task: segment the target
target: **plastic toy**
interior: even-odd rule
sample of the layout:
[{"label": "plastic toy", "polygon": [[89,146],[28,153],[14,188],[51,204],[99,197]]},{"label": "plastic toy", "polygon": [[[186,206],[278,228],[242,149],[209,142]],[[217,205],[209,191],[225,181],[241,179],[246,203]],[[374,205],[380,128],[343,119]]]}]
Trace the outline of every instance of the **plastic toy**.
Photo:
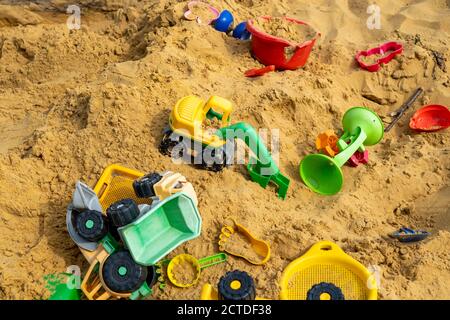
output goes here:
[{"label": "plastic toy", "polygon": [[253,279],[250,275],[245,272],[237,270],[233,270],[235,271],[228,272],[223,276],[221,278],[218,285],[218,290],[215,290],[211,284],[205,284],[202,288],[200,300],[230,300],[234,301],[251,300],[266,300],[256,297],[256,293],[255,284]]},{"label": "plastic toy", "polygon": [[307,292],[307,296],[306,300],[345,300],[345,298],[340,288],[336,287],[334,284],[330,283],[322,282],[311,287],[311,289]]},{"label": "plastic toy", "polygon": [[225,10],[220,13],[219,17],[215,20],[214,24],[214,28],[218,31],[222,32],[227,33],[231,30],[234,20],[234,18],[231,12],[227,10]]},{"label": "plastic toy", "polygon": [[86,297],[90,300],[107,300],[112,298],[119,299],[129,299],[134,300],[142,298],[152,294],[152,288],[157,280],[155,266],[146,267],[136,264],[127,251],[120,250],[120,245],[113,237],[109,235],[102,239],[97,249],[92,255],[89,267],[81,284],[81,288]]},{"label": "plastic toy", "polygon": [[312,246],[304,255],[290,263],[283,272],[280,283],[281,290],[280,295],[280,299],[285,300],[306,300],[309,292],[309,298],[319,299],[323,300],[341,298],[339,292],[344,295],[346,300],[377,300],[377,285],[375,277],[361,264],[348,255],[334,243],[327,241],[322,241]]},{"label": "plastic toy", "polygon": [[111,298],[122,298],[137,299],[152,293],[151,287],[154,283],[154,264],[180,244],[199,235],[201,226],[201,220],[196,206],[197,200],[193,186],[181,175],[173,172],[153,173],[148,175],[116,165],[106,168],[93,190],[81,182],[77,183],[72,202],[68,207],[66,219],[69,234],[90,264],[89,269],[82,283],[81,288],[88,299],[104,300]]},{"label": "plastic toy", "polygon": [[[227,225],[223,227],[219,236],[219,250],[224,251],[231,255],[243,258],[250,263],[256,265],[264,265],[269,260],[270,256],[270,246],[268,242],[255,238],[250,232],[250,231],[243,226],[237,223],[234,219],[229,219],[233,221],[233,226]],[[260,259],[256,261],[253,257],[246,256],[242,253],[238,253],[233,251],[234,250],[227,249],[226,244],[227,240],[234,235],[238,233],[244,237],[251,246],[251,247]]]},{"label": "plastic toy", "polygon": [[[209,267],[225,262],[227,259],[227,255],[223,253],[214,255],[197,260],[193,255],[183,254],[179,255],[170,260],[167,269],[167,274],[169,279],[174,285],[179,287],[186,288],[194,285],[198,283],[200,276],[202,270]],[[182,265],[186,263],[191,265],[191,266],[194,271],[195,275],[192,280],[186,283],[181,282],[177,277],[174,270],[176,265]]]},{"label": "plastic toy", "polygon": [[337,135],[332,131],[334,130],[328,130],[324,132],[319,134],[316,140],[316,147],[318,151],[322,151],[323,152],[327,155],[331,157],[332,157],[336,156],[339,152],[339,148],[337,147],[337,143],[339,139]]},{"label": "plastic toy", "polygon": [[246,21],[239,23],[234,29],[232,35],[235,38],[241,40],[245,40],[243,41],[250,39],[251,35],[249,31],[247,29],[247,22]]},{"label": "plastic toy", "polygon": [[[314,38],[302,43],[290,43],[289,41],[270,35],[255,28],[253,20],[249,20],[246,27],[252,36],[252,53],[261,63],[267,66],[274,65],[279,70],[294,70],[304,66],[317,39],[321,35],[318,32]],[[294,47],[295,51],[293,55],[288,57],[285,53],[285,47]],[[307,25],[307,23],[296,19],[285,17],[285,19],[293,23]],[[271,16],[263,16],[262,19],[270,20]]]},{"label": "plastic toy", "polygon": [[274,65],[270,65],[263,68],[259,68],[247,70],[245,73],[245,76],[248,77],[256,77],[261,76],[267,73],[275,71],[276,69]]},{"label": "plastic toy", "polygon": [[[248,171],[252,180],[258,183],[264,188],[271,182],[278,186],[278,194],[280,198],[285,198],[290,183],[289,179],[282,175],[278,167],[254,128],[245,122],[230,125],[230,117],[233,110],[231,102],[218,96],[213,96],[206,102],[200,98],[192,95],[181,99],[175,106],[169,118],[170,128],[166,129],[159,149],[162,154],[173,156],[175,148],[180,144],[193,154],[191,161],[199,164],[202,168],[217,172],[222,170],[229,162],[231,150],[227,150],[227,140],[242,139],[258,158],[251,158],[247,166]],[[202,129],[207,119],[219,121],[220,128],[213,132]],[[208,153],[213,159],[208,160]]]},{"label": "plastic toy", "polygon": [[[220,13],[219,10],[205,2],[201,1],[190,1],[187,6],[188,10],[184,13],[184,17],[188,20],[195,20],[200,24],[204,24],[209,25],[213,23],[219,16]],[[200,17],[194,14],[195,6],[197,6],[198,5],[203,5],[208,7],[211,12],[215,15],[215,18],[211,19],[207,21],[203,22]]]},{"label": "plastic toy", "polygon": [[[201,229],[201,219],[197,208],[191,198],[183,192],[179,192],[160,202],[154,207],[146,211],[140,210],[135,203],[123,200],[118,202],[110,207],[107,212],[108,216],[115,222],[114,216],[118,216],[125,217],[126,213],[130,214],[130,218],[116,223],[117,229],[124,243],[137,263],[147,266],[154,264],[181,244],[195,238],[200,235]],[[136,214],[136,218],[130,219],[135,216]]]},{"label": "plastic toy", "polygon": [[[316,140],[316,147],[318,151],[323,153],[331,157],[335,156],[340,152],[337,143],[339,139],[337,135],[331,130],[328,130],[320,134],[319,134]],[[369,155],[368,150],[362,151],[364,152],[356,151],[350,158],[347,163],[349,166],[356,167],[360,164],[367,164],[369,160]]]},{"label": "plastic toy", "polygon": [[[380,46],[366,51],[362,51],[358,52],[355,58],[361,68],[371,72],[375,72],[380,71],[381,65],[389,63],[393,58],[403,52],[403,45],[397,42],[388,42]],[[381,55],[382,57],[378,59],[375,63],[371,64],[367,64],[362,61],[362,57],[368,57],[373,55]]]},{"label": "plastic toy", "polygon": [[44,279],[46,282],[46,288],[51,292],[50,296],[47,300],[81,300],[81,290],[74,286],[70,286],[69,283],[76,283],[79,278],[77,275],[68,273],[60,273],[58,274],[50,274],[45,276]]},{"label": "plastic toy", "polygon": [[356,167],[361,164],[367,164],[369,161],[369,152],[370,151],[366,150],[362,152],[358,151],[356,151],[354,155],[348,160],[347,164],[351,166],[352,167]]},{"label": "plastic toy", "polygon": [[[364,146],[369,146],[377,144],[383,138],[384,130],[383,123],[376,113],[368,109],[361,107],[355,107],[350,109],[345,113],[342,121],[344,133],[338,141],[338,146],[341,151],[338,155],[333,158],[323,154],[315,154],[306,156],[300,164],[300,175],[307,186],[313,191],[323,195],[333,195],[337,193],[342,189],[343,181],[343,174],[341,168],[358,150],[364,153],[365,149]],[[346,141],[352,141],[348,145]]]},{"label": "plastic toy", "polygon": [[417,131],[432,132],[444,129],[450,127],[450,112],[447,107],[440,105],[428,105],[418,110],[411,119],[409,124],[410,128]]},{"label": "plastic toy", "polygon": [[421,241],[428,237],[430,234],[429,232],[420,230],[418,231],[409,228],[403,227],[397,231],[390,234],[388,235],[391,237],[397,239],[401,242],[416,242]]}]

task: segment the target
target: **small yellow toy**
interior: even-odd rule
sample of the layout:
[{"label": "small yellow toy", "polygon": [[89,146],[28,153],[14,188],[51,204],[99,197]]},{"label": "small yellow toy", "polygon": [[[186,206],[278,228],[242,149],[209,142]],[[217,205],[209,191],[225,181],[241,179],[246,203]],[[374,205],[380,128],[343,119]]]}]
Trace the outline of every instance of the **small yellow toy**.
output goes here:
[{"label": "small yellow toy", "polygon": [[284,271],[282,275],[280,284],[281,288],[280,299],[285,300],[377,300],[377,284],[374,275],[367,270],[363,265],[348,255],[334,243],[327,241],[322,241],[312,246],[307,253],[290,263]]},{"label": "small yellow toy", "polygon": [[[270,256],[270,246],[268,242],[258,239],[251,234],[249,230],[240,224],[236,222],[233,218],[229,218],[233,223],[233,225],[227,225],[223,227],[219,236],[219,250],[227,252],[228,254],[243,258],[250,263],[256,265],[264,265],[269,260]],[[232,249],[227,248],[226,243],[230,238],[237,235],[238,234],[245,238],[246,242],[250,244],[251,248],[256,254],[259,259],[249,255],[243,254],[245,253],[237,252]]]},{"label": "small yellow toy", "polygon": [[[227,255],[223,253],[203,258],[199,260],[191,255],[187,254],[182,254],[177,256],[170,260],[167,267],[167,275],[171,283],[178,287],[185,288],[192,286],[198,283],[200,276],[202,270],[209,267],[227,261]],[[180,280],[175,270],[176,266],[184,266],[182,265],[187,266],[192,269],[193,276],[188,280]]]}]

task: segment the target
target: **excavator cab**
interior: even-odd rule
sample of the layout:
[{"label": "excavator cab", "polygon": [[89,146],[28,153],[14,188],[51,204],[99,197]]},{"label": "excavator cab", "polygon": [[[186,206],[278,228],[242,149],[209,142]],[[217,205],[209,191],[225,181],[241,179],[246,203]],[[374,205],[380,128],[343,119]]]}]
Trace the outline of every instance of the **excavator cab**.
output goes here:
[{"label": "excavator cab", "polygon": [[221,122],[220,128],[229,125],[232,111],[233,109],[232,104],[229,100],[216,96],[212,96],[207,102],[204,107],[203,112],[203,118],[206,118],[210,120],[217,119]]}]

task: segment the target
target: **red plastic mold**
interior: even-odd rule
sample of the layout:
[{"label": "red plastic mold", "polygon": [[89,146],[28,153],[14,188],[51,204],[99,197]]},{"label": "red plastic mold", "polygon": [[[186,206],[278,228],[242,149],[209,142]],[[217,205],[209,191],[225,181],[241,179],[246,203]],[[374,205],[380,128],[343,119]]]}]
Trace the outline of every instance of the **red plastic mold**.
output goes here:
[{"label": "red plastic mold", "polygon": [[[375,72],[380,71],[381,65],[389,63],[394,57],[398,55],[403,53],[403,44],[396,42],[388,42],[380,46],[366,51],[361,51],[357,53],[356,57],[355,57],[357,61],[361,68],[367,70],[371,72]],[[384,55],[379,59],[378,59],[376,63],[369,65],[365,64],[361,59],[362,56],[367,57],[376,54]],[[386,55],[386,53],[390,53]]]},{"label": "red plastic mold", "polygon": [[411,129],[418,131],[425,131],[429,132],[436,131],[450,127],[450,112],[447,107],[440,105],[428,105],[418,110],[411,119],[409,125]]},{"label": "red plastic mold", "polygon": [[[252,35],[252,51],[254,56],[263,64],[267,66],[271,65],[275,65],[276,69],[281,70],[294,70],[305,65],[312,49],[320,33],[317,31],[315,38],[302,43],[292,43],[284,39],[273,36],[259,30],[254,27],[253,20],[249,20],[247,24],[247,29]],[[293,47],[295,48],[293,56],[288,57],[286,56],[285,51],[285,47]],[[299,24],[310,25],[305,22],[293,18],[283,17],[287,20],[294,23]],[[270,20],[271,16],[263,16],[262,19]]]}]

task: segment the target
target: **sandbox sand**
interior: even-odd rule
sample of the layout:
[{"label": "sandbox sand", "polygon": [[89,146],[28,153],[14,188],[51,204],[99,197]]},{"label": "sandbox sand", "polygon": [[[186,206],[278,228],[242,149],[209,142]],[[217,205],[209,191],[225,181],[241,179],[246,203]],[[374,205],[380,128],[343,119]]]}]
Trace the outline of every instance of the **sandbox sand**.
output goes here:
[{"label": "sandbox sand", "polygon": [[[217,239],[225,218],[232,215],[255,235],[271,244],[272,256],[265,267],[250,265],[243,260],[230,257],[227,263],[204,269],[198,285],[185,289],[170,286],[153,296],[157,299],[191,299],[199,296],[203,283],[215,284],[227,270],[242,269],[255,277],[258,295],[277,299],[279,291],[278,282],[284,268],[318,240],[332,240],[366,266],[377,265],[381,271],[380,299],[450,299],[450,185],[450,131],[416,135],[406,124],[416,108],[427,103],[450,105],[450,79],[447,68],[437,66],[434,51],[449,59],[450,12],[448,1],[398,1],[378,0],[382,15],[382,30],[369,30],[366,26],[368,1],[309,1],[241,0],[211,1],[217,8],[232,10],[237,21],[265,15],[294,17],[308,22],[323,34],[302,70],[273,73],[251,80],[242,75],[247,70],[261,65],[250,56],[249,43],[236,40],[205,26],[182,19],[186,3],[172,0],[138,2],[134,1],[83,1],[81,30],[68,31],[66,8],[72,1],[37,2],[0,0],[0,299],[37,299],[47,297],[43,277],[49,273],[64,272],[69,265],[79,265],[84,273],[88,266],[66,231],[65,215],[76,181],[80,179],[93,187],[106,165],[117,163],[147,172],[170,170],[180,172],[192,182],[197,192],[203,223],[202,236],[179,247],[171,255],[187,253],[199,258],[218,252]],[[246,121],[258,128],[280,128],[280,169],[292,180],[286,201],[278,200],[273,190],[264,190],[251,181],[244,165],[236,165],[218,173],[199,170],[187,165],[175,165],[157,150],[170,110],[179,98],[189,94],[197,94],[205,99],[214,94],[230,99],[235,105],[234,121]],[[375,110],[385,121],[418,86],[423,86],[426,92],[380,144],[370,148],[370,164],[356,168],[344,167],[345,184],[342,192],[333,197],[322,197],[309,191],[300,180],[297,167],[304,156],[315,151],[314,142],[319,133],[328,129],[340,130],[342,114],[351,106],[365,106]],[[405,52],[375,74],[358,69],[354,57],[357,51],[371,48],[388,40],[402,41]],[[424,242],[407,245],[392,240],[386,235],[403,225],[431,231],[433,235]]]},{"label": "sandbox sand", "polygon": [[275,17],[268,19],[261,17],[254,20],[254,26],[259,30],[268,34],[288,41],[292,43],[303,43],[307,41],[311,40],[315,38],[317,33],[314,29],[309,26],[305,24],[300,24],[293,22],[281,17]]}]

